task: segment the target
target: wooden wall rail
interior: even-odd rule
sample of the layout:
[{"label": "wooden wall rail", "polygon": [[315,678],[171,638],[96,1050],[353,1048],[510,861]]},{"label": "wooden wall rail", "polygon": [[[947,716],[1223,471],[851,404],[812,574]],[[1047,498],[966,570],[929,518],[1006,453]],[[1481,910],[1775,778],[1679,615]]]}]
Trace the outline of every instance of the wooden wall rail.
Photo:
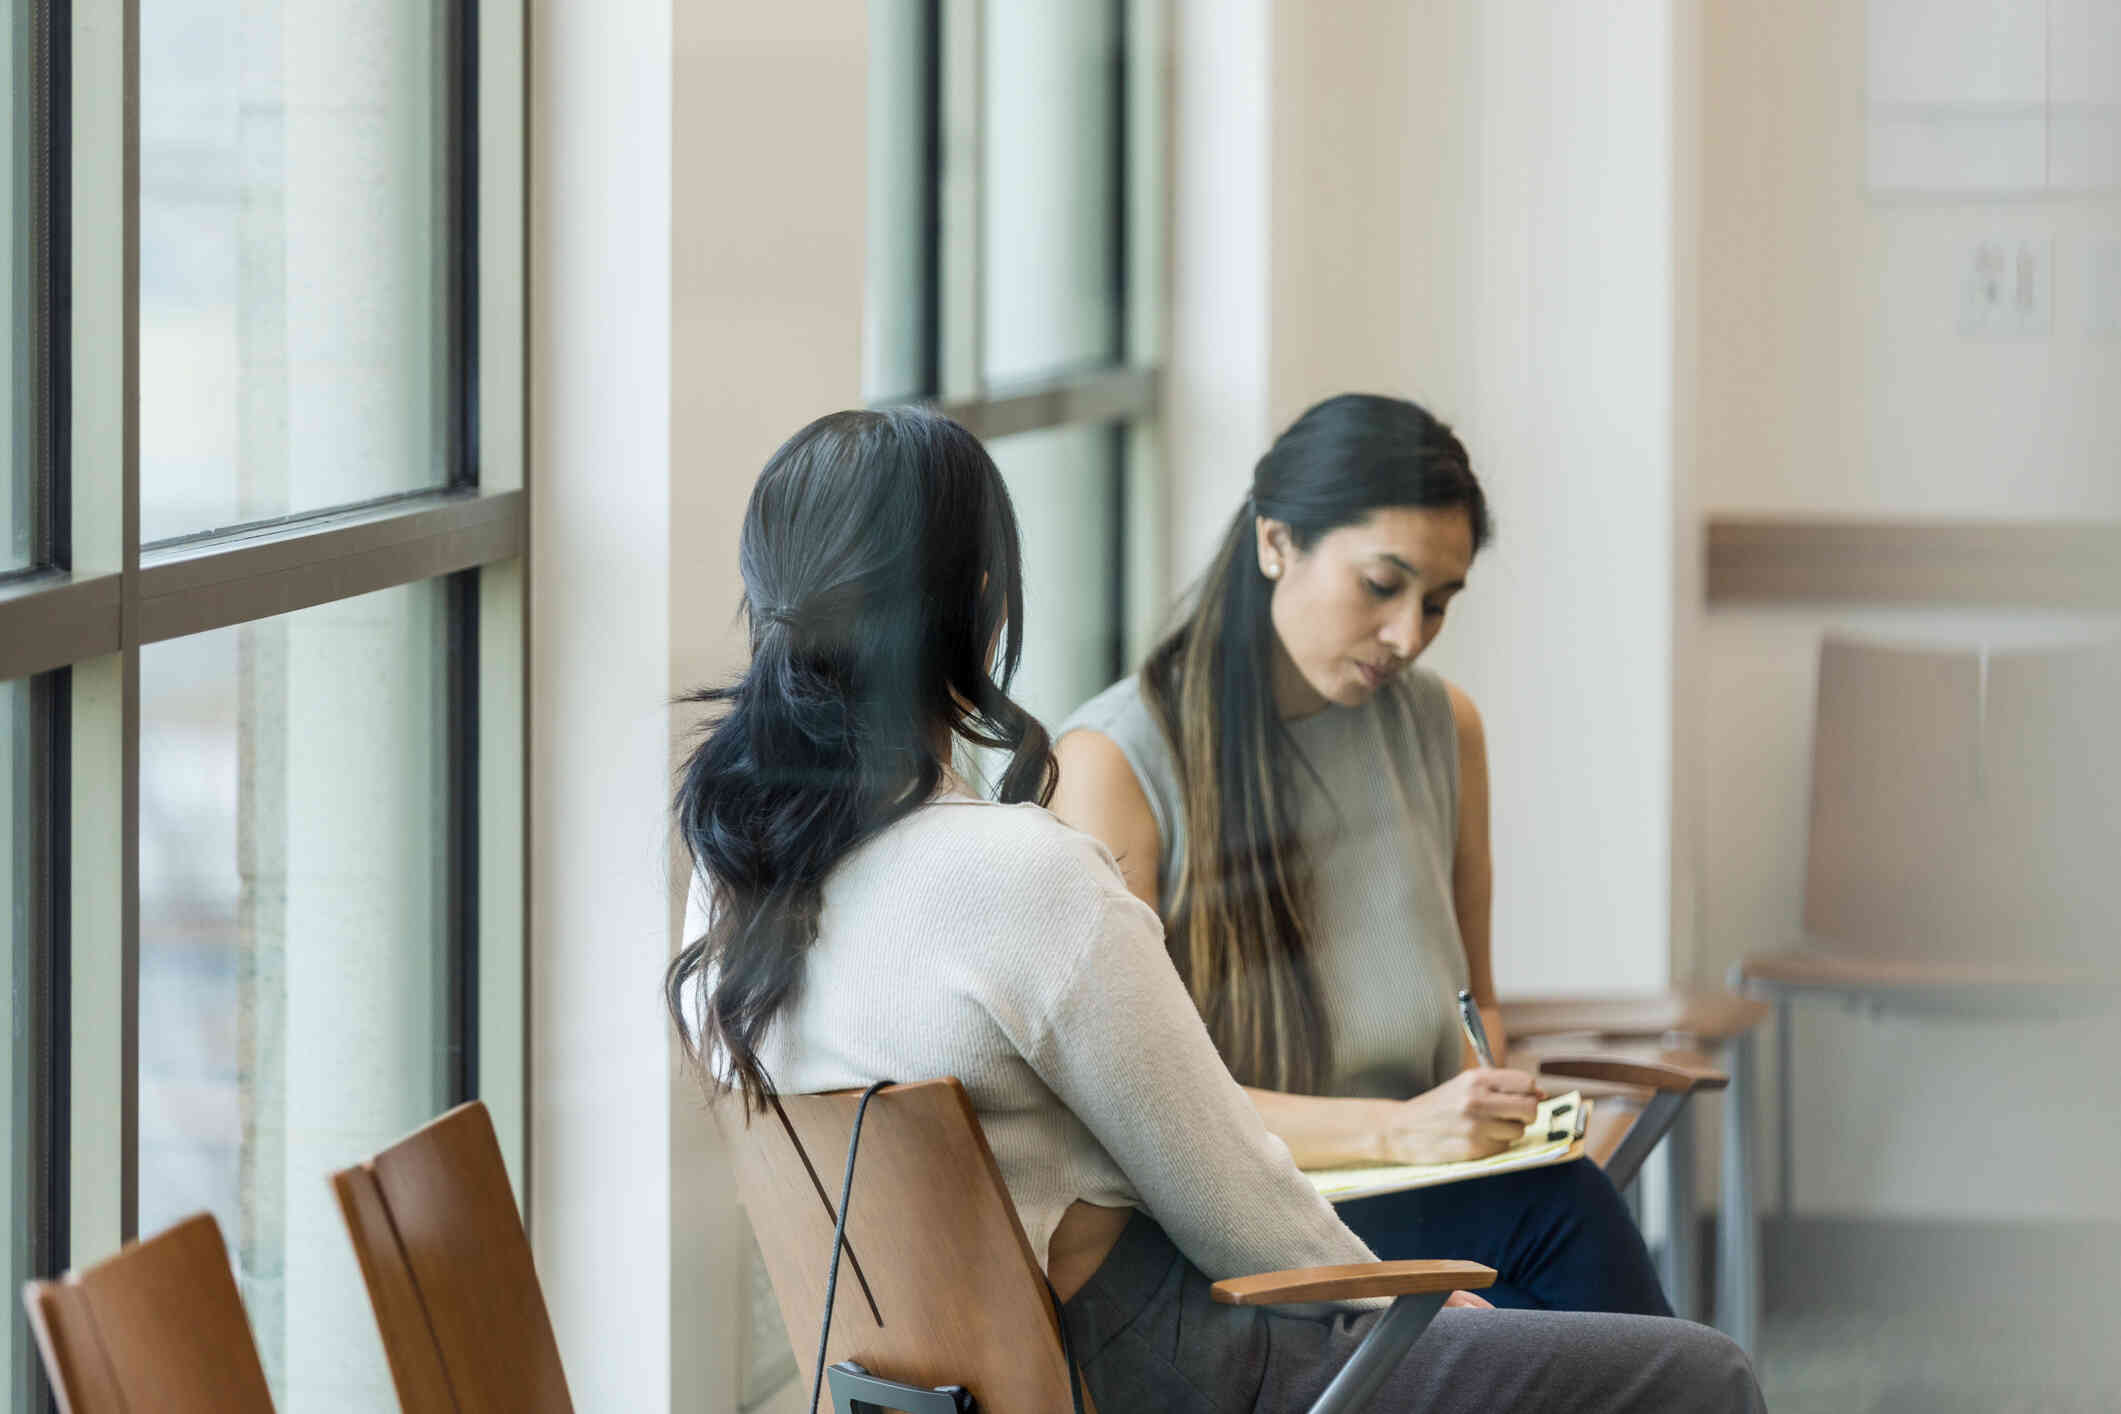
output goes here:
[{"label": "wooden wall rail", "polygon": [[1998,521],[1730,515],[1710,515],[1705,536],[1707,598],[1711,604],[1839,601],[2089,610],[2121,610],[2121,521]]}]

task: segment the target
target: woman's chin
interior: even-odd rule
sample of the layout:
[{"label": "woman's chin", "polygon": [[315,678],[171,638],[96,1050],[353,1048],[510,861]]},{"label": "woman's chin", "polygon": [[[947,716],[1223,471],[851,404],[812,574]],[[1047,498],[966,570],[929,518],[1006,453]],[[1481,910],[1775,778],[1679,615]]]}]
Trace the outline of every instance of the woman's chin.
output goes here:
[{"label": "woman's chin", "polygon": [[1345,707],[1359,707],[1367,705],[1374,697],[1381,683],[1374,685],[1358,673],[1353,679],[1343,681],[1329,699],[1332,703]]}]

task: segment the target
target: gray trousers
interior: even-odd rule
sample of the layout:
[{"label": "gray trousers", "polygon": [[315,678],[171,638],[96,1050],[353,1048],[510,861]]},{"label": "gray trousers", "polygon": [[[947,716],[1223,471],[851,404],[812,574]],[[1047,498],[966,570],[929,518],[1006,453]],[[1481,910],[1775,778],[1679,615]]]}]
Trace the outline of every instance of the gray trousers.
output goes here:
[{"label": "gray trousers", "polygon": [[[1149,1217],[1137,1211],[1106,1261],[1063,1308],[1072,1350],[1101,1414],[1237,1414],[1301,1414],[1324,1388],[1376,1319],[1377,1312],[1309,1316],[1215,1304],[1207,1281]],[[1502,1411],[1765,1411],[1747,1356],[1725,1336],[1707,1327],[1669,1318],[1553,1311],[1448,1309],[1441,1312],[1370,1406],[1379,1414],[1498,1414]]]}]

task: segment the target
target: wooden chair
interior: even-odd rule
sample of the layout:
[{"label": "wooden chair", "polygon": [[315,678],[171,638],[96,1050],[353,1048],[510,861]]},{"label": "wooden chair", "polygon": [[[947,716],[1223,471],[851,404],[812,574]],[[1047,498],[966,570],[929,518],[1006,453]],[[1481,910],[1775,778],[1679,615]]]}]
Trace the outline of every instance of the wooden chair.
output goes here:
[{"label": "wooden chair", "polygon": [[61,1414],[125,1414],[152,1409],[161,1414],[273,1414],[270,1394],[217,1222],[200,1213],[87,1269],[52,1281],[27,1282],[23,1300]]},{"label": "wooden chair", "polygon": [[[1065,1414],[1072,1408],[1069,1373],[1050,1293],[961,1084],[945,1078],[883,1089],[871,1101],[861,1133],[840,1281],[825,1355],[834,1408],[848,1414],[865,1405],[923,1414],[958,1414],[958,1388],[994,1414]],[[858,1094],[784,1096],[746,1124],[734,1102],[717,1105],[717,1120],[734,1154],[739,1193],[751,1219],[805,1384],[812,1379],[841,1182]],[[1215,1299],[1235,1305],[1267,1305],[1372,1296],[1394,1296],[1393,1305],[1313,1408],[1316,1414],[1358,1409],[1421,1333],[1450,1291],[1491,1285],[1492,1270],[1467,1262],[1422,1260],[1281,1272],[1217,1283]]]},{"label": "wooden chair", "polygon": [[[1695,1139],[1691,1095],[1729,1088],[1723,1116],[1723,1143],[1727,1156],[1738,1141],[1734,1129],[1748,1108],[1755,1031],[1772,1010],[1765,1002],[1725,992],[1674,991],[1609,997],[1517,997],[1499,1003],[1517,1067],[1575,1080],[1569,1060],[1592,1045],[1596,1051],[1579,1057],[1596,1065],[1617,1060],[1657,1068],[1624,1081],[1619,1094],[1595,1078],[1587,1090],[1601,1097],[1593,1126],[1612,1126],[1593,1135],[1590,1148],[1624,1192],[1660,1139],[1665,1143],[1673,1176],[1693,1174]],[[1696,1318],[1700,1277],[1695,1189],[1691,1181],[1668,1182],[1665,1191],[1666,1239],[1659,1266],[1667,1297],[1678,1316]],[[1726,1162],[1718,1223],[1719,1273],[1746,1269],[1755,1259],[1751,1191],[1737,1166]],[[1720,1280],[1715,1323],[1743,1345],[1752,1340],[1742,1304]]]},{"label": "wooden chair", "polygon": [[482,1103],[474,1102],[456,1107],[368,1161],[333,1175],[331,1180],[376,1314],[393,1379],[405,1414],[571,1414],[572,1407],[546,1307],[489,1114]]},{"label": "wooden chair", "polygon": [[[1778,1045],[1778,1203],[1787,1212],[1794,1168],[1791,1113],[1792,1002],[1829,997],[1879,1013],[2021,1020],[2111,1012],[2117,1001],[2114,917],[2121,916],[2121,817],[2112,804],[2121,794],[2121,642],[2030,652],[1992,652],[1983,646],[1899,646],[1830,634],[1820,648],[1801,946],[1744,958],[1732,971],[1732,985],[1773,1002]],[[1750,1125],[1741,1125],[1725,1164],[1743,1183],[1751,1168]],[[1757,1270],[1736,1271],[1740,1300],[1756,1300]]]}]

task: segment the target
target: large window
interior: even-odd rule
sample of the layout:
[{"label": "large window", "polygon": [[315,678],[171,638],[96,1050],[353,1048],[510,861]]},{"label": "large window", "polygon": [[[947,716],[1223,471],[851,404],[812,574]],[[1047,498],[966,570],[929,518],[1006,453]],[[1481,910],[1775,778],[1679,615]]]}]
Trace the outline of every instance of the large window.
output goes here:
[{"label": "large window", "polygon": [[[0,501],[0,866],[14,1007],[0,1090],[9,1164],[1,1187],[12,1281],[96,1262],[127,1240],[204,1209],[219,1219],[279,1409],[395,1409],[374,1323],[325,1179],[464,1097],[487,1098],[519,1185],[522,1174],[523,547],[523,7],[515,0],[9,0],[8,369],[15,399]],[[8,1414],[43,1414],[34,1353],[11,1296]]]},{"label": "large window", "polygon": [[10,391],[5,446],[0,449],[0,574],[32,566],[39,552],[35,521],[37,467],[33,439],[38,402],[33,351],[38,332],[35,217],[41,106],[37,82],[37,12],[29,0],[5,0],[5,34],[0,36],[0,66],[4,66],[5,130],[0,136],[0,190],[4,190],[7,219],[0,269],[0,383]]},{"label": "large window", "polygon": [[447,484],[455,478],[446,438],[451,320],[451,25],[457,6],[426,0],[319,0],[267,5],[244,0],[140,0],[139,303],[141,539],[151,541]]},{"label": "large window", "polygon": [[[37,1200],[36,1086],[38,1033],[35,928],[37,853],[36,787],[30,755],[31,739],[30,684],[0,683],[0,788],[7,792],[0,806],[0,898],[7,910],[6,950],[10,992],[8,1044],[0,1055],[0,1124],[10,1161],[0,1181],[0,1230],[8,1234],[6,1274],[11,1292],[37,1268],[39,1229],[44,1225]],[[20,1408],[33,1395],[29,1380],[33,1357],[25,1322],[9,1313],[7,1353],[8,1388],[14,1407]]]},{"label": "large window", "polygon": [[872,401],[934,400],[984,438],[1008,481],[1024,532],[1029,629],[1017,696],[1050,724],[1134,665],[1163,614],[1160,475],[1154,454],[1163,307],[1166,4],[1159,0],[1024,4],[961,0],[871,0],[869,117],[870,198],[864,363],[865,393]]},{"label": "large window", "polygon": [[387,1374],[372,1343],[346,1339],[368,1325],[366,1294],[321,1176],[384,1147],[467,1092],[452,934],[448,836],[452,821],[446,584],[430,580],[146,647],[140,657],[139,1226],[154,1231],[203,1208],[220,1218],[268,1376],[293,1408],[388,1404]]}]

